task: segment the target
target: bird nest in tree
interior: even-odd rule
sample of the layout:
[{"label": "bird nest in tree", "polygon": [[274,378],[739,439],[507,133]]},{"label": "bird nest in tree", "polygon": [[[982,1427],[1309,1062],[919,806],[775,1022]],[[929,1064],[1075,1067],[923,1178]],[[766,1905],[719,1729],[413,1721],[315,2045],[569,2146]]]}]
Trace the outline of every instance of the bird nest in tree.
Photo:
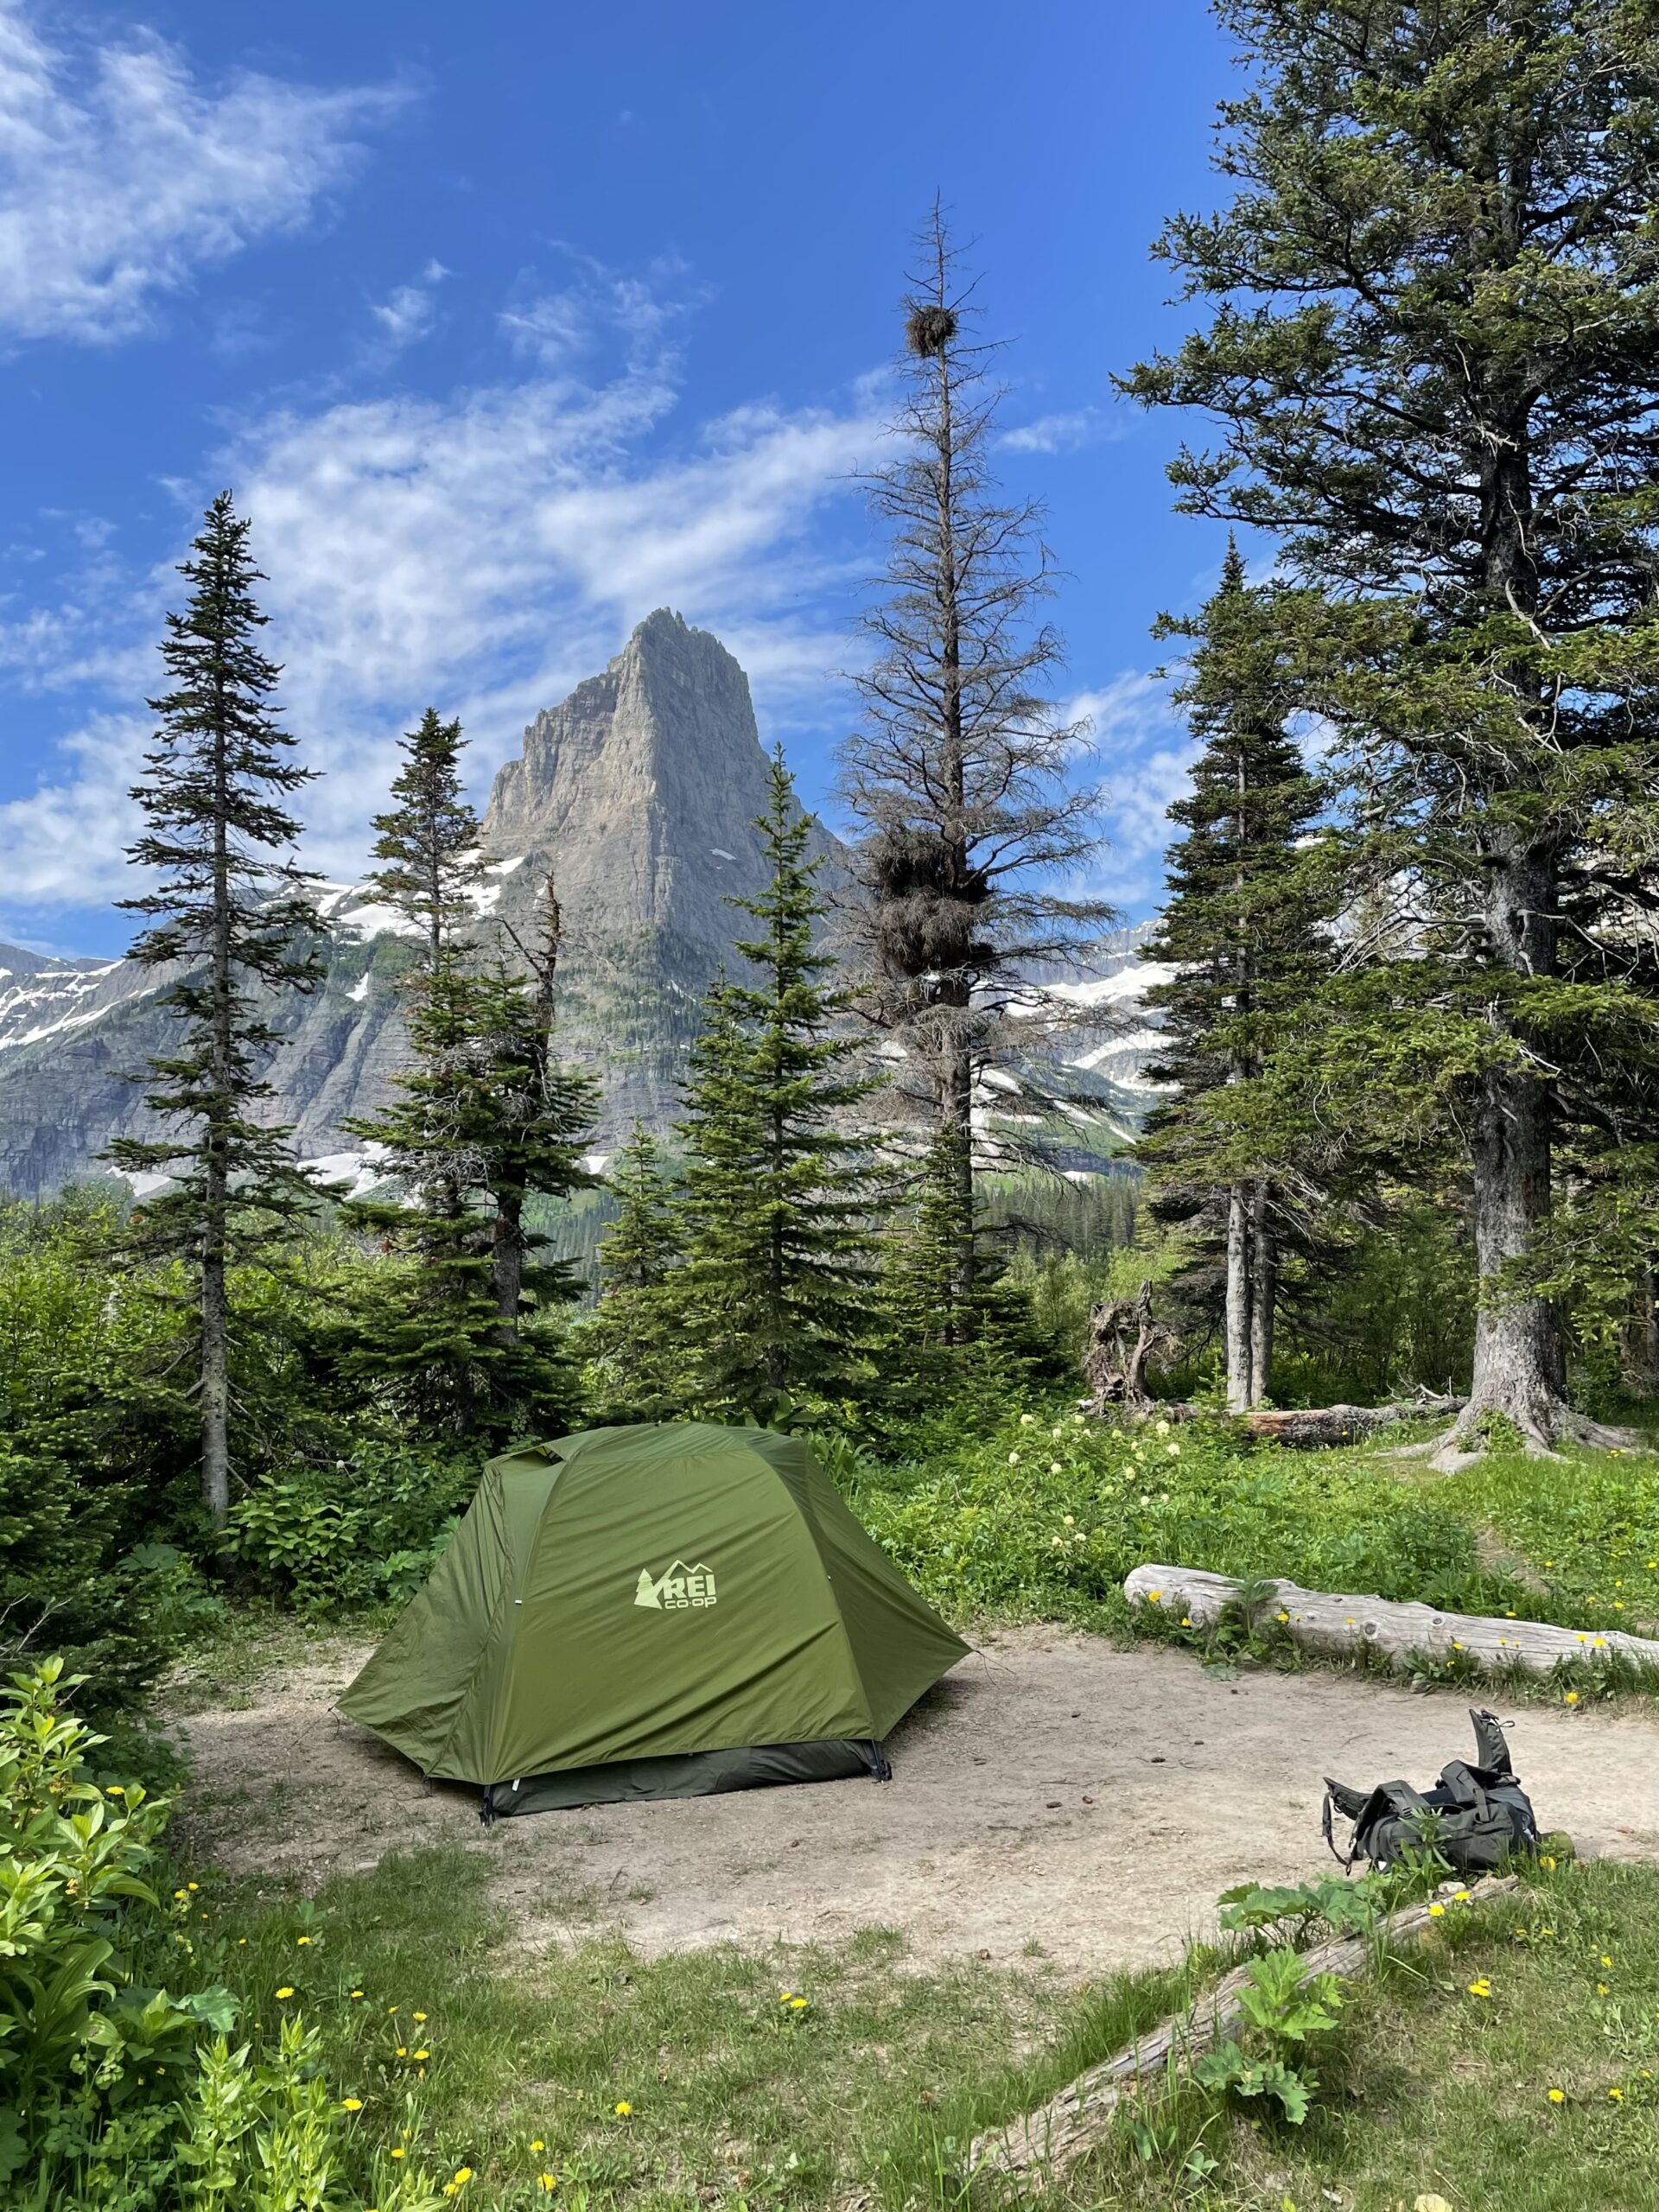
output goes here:
[{"label": "bird nest in tree", "polygon": [[955,311],[943,305],[922,304],[912,308],[906,323],[906,341],[912,352],[922,358],[941,355],[958,333],[958,319]]}]

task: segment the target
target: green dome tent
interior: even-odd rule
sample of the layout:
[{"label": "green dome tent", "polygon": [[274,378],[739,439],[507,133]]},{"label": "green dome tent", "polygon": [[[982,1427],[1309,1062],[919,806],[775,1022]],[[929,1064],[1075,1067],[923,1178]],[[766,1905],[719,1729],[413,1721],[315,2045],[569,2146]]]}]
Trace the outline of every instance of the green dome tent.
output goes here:
[{"label": "green dome tent", "polygon": [[879,1740],[967,1648],[918,1598],[853,1516],[802,1439],[757,1429],[667,1423],[602,1429],[519,1450],[488,1463],[472,1505],[430,1577],[340,1700],[342,1709],[434,1776],[482,1784],[485,1815],[887,1770]]}]

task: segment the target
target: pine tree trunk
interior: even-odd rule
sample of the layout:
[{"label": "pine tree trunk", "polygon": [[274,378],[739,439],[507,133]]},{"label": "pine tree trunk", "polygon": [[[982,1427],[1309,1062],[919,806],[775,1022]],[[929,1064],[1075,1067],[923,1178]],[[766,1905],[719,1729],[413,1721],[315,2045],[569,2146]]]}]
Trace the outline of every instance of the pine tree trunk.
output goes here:
[{"label": "pine tree trunk", "polygon": [[[1496,1414],[1513,1421],[1533,1448],[1549,1448],[1565,1424],[1564,1360],[1556,1315],[1547,1300],[1509,1290],[1502,1277],[1529,1254],[1551,1208],[1551,1109],[1547,1084],[1540,1076],[1499,1066],[1483,1076],[1469,1122],[1478,1305],[1470,1402],[1448,1442],[1456,1446],[1478,1434],[1483,1417]],[[1553,972],[1553,917],[1557,905],[1554,873],[1540,856],[1495,844],[1490,854],[1485,919],[1488,942],[1505,964],[1525,975]]]},{"label": "pine tree trunk", "polygon": [[492,1249],[492,1281],[497,1319],[495,1331],[496,1342],[505,1350],[512,1350],[517,1340],[522,1300],[524,1249],[522,1230],[523,1194],[514,1189],[497,1192]]},{"label": "pine tree trunk", "polygon": [[1637,1267],[1631,1287],[1629,1310],[1623,1332],[1622,1376],[1629,1389],[1645,1396],[1659,1395],[1659,1290],[1653,1262],[1649,1257]]},{"label": "pine tree trunk", "polygon": [[200,1283],[200,1363],[201,1496],[213,1527],[220,1530],[227,1524],[229,1508],[227,1325],[226,1272],[221,1241],[213,1240],[219,1248],[204,1251]]},{"label": "pine tree trunk", "polygon": [[1250,1407],[1262,1406],[1271,1394],[1276,1278],[1276,1261],[1268,1212],[1268,1186],[1265,1181],[1256,1183],[1253,1194],[1250,1245]]},{"label": "pine tree trunk", "polygon": [[1252,1404],[1251,1346],[1252,1304],[1249,1260],[1250,1205],[1246,1186],[1235,1184],[1229,1192],[1227,1226],[1225,1317],[1226,1404],[1230,1412],[1243,1412]]}]

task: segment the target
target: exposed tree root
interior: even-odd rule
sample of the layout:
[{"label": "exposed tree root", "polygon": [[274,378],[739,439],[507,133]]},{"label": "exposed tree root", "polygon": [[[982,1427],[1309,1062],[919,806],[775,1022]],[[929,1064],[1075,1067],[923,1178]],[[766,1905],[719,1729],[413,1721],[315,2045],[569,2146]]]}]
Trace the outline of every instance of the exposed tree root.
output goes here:
[{"label": "exposed tree root", "polygon": [[1422,1447],[1406,1447],[1397,1456],[1415,1456],[1420,1450],[1437,1472],[1453,1473],[1477,1463],[1492,1446],[1484,1424],[1489,1415],[1499,1415],[1519,1433],[1522,1448],[1528,1457],[1561,1463],[1567,1455],[1558,1447],[1564,1441],[1598,1450],[1644,1451],[1647,1445],[1638,1432],[1624,1427],[1599,1422],[1560,1404],[1534,1410],[1520,1418],[1505,1408],[1470,1402],[1450,1428]]}]

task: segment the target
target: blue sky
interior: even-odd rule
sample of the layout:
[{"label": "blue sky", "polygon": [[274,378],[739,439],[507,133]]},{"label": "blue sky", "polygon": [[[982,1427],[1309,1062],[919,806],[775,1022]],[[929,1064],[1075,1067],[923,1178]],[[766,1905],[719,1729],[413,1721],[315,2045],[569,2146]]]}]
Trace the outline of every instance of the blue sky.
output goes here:
[{"label": "blue sky", "polygon": [[1116,402],[1109,376],[1185,326],[1147,247],[1167,211],[1211,202],[1210,130],[1232,71],[1199,0],[1038,0],[785,6],[773,0],[613,0],[603,9],[559,0],[334,0],[264,10],[191,0],[114,10],[0,0],[0,936],[52,950],[118,950],[128,804],[172,571],[207,497],[227,483],[252,520],[289,725],[324,777],[308,795],[308,857],[334,877],[356,872],[398,733],[430,702],[466,721],[480,800],[531,715],[604,663],[641,616],[666,603],[722,636],[750,671],[764,735],[783,738],[808,802],[827,804],[834,745],[849,721],[849,619],[880,553],[849,478],[878,443],[909,234],[939,191],[982,270],[986,334],[1007,340],[1002,470],[1010,490],[1047,500],[1071,700],[1093,714],[1111,839],[1099,880],[1134,913],[1148,908],[1185,750],[1150,678],[1152,618],[1202,595],[1220,557],[1215,530],[1172,515],[1162,467],[1181,429]]}]

